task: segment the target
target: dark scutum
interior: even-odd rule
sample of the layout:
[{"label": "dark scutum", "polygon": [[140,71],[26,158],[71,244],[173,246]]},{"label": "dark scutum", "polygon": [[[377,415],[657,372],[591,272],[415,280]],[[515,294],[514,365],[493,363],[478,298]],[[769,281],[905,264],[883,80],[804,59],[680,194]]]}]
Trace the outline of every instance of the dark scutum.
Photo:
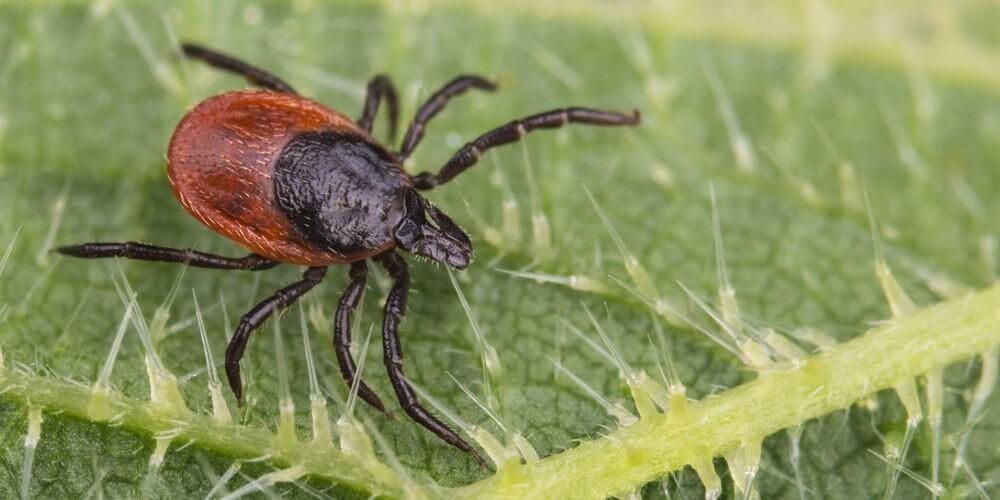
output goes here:
[{"label": "dark scutum", "polygon": [[278,204],[290,220],[309,240],[325,249],[347,256],[385,246],[393,241],[391,232],[401,216],[403,196],[411,186],[410,181],[390,153],[358,136],[332,132],[300,134],[286,145],[275,166],[274,186]]}]

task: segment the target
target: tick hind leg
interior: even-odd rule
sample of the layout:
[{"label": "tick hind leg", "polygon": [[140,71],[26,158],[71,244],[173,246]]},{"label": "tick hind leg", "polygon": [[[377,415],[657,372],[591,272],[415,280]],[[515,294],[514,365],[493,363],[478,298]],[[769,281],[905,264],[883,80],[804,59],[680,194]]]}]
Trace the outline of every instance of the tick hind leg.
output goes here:
[{"label": "tick hind leg", "polygon": [[281,289],[271,296],[258,304],[242,317],[228,345],[225,355],[225,366],[228,382],[238,402],[242,400],[242,383],[239,363],[242,358],[250,336],[258,328],[276,311],[284,310],[293,304],[302,296],[322,281],[326,271],[326,267],[310,267],[305,271],[301,280]]},{"label": "tick hind leg", "polygon": [[[334,346],[341,373],[349,388],[353,387],[356,377],[360,377],[350,351],[351,341],[351,330],[350,322],[351,316],[358,306],[363,295],[367,279],[368,268],[364,260],[352,263],[350,273],[351,282],[341,297],[336,312],[335,323]],[[358,396],[370,405],[380,411],[388,414],[382,401],[369,387],[366,383],[358,379]]]},{"label": "tick hind leg", "polygon": [[82,258],[103,258],[118,257],[137,260],[182,263],[195,267],[234,270],[249,270],[253,271],[267,269],[274,267],[280,263],[256,254],[252,254],[239,258],[228,257],[211,254],[190,249],[178,249],[151,245],[135,242],[110,243],[106,242],[94,242],[58,247],[53,250],[59,253]]},{"label": "tick hind leg", "polygon": [[389,126],[389,135],[390,141],[395,140],[398,123],[398,97],[394,87],[388,76],[384,75],[377,75],[369,81],[362,115],[357,122],[359,126],[367,132],[371,133],[380,102],[385,99],[387,107]]},{"label": "tick hind leg", "polygon": [[488,132],[462,147],[442,168],[437,175],[426,171],[412,177],[417,188],[423,190],[428,190],[447,182],[478,162],[483,153],[492,148],[518,141],[527,133],[537,129],[559,128],[570,123],[610,126],[633,126],[639,123],[641,117],[637,109],[628,114],[577,107],[572,107],[544,112],[511,122]]},{"label": "tick hind leg", "polygon": [[496,83],[483,77],[475,75],[462,75],[455,78],[436,91],[419,109],[408,127],[400,148],[399,156],[400,162],[405,161],[417,146],[423,137],[426,124],[445,107],[450,99],[464,93],[471,88],[487,91],[494,91],[497,87]]},{"label": "tick hind leg", "polygon": [[394,281],[384,306],[383,335],[384,364],[399,402],[407,415],[451,445],[461,450],[472,453],[481,466],[485,468],[485,463],[480,455],[454,431],[420,405],[415,391],[405,379],[402,365],[403,355],[398,328],[406,309],[409,284],[409,275],[407,265],[399,255],[391,251],[377,257]]},{"label": "tick hind leg", "polygon": [[227,71],[242,75],[253,84],[273,91],[294,94],[298,93],[291,86],[278,77],[262,69],[252,65],[232,56],[218,52],[196,44],[188,43],[182,43],[181,49],[185,56],[203,61],[211,66]]}]

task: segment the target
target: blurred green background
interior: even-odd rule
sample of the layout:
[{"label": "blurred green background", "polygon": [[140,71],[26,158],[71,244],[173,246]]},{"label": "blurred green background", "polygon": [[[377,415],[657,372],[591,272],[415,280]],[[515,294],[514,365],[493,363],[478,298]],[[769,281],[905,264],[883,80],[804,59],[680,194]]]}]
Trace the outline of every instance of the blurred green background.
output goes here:
[{"label": "blurred green background", "polygon": [[[940,283],[981,289],[995,280],[1000,182],[1000,5],[995,2],[690,2],[294,2],[6,2],[0,5],[0,248],[12,248],[0,280],[0,344],[6,364],[43,377],[93,384],[125,310],[115,290],[116,263],[68,260],[46,253],[54,245],[90,241],[137,240],[239,256],[242,250],[190,219],[175,200],[165,176],[165,149],[174,126],[190,107],[209,95],[246,86],[243,80],[174,58],[177,40],[197,41],[274,71],[302,92],[352,116],[359,115],[366,80],[379,71],[391,75],[400,90],[404,122],[429,93],[460,72],[499,77],[500,92],[462,96],[434,121],[409,170],[435,169],[466,141],[511,119],[565,104],[643,111],[643,126],[634,130],[566,127],[487,154],[479,165],[430,197],[469,230],[477,247],[476,261],[458,280],[483,330],[503,364],[501,413],[545,457],[605,433],[616,425],[598,404],[552,367],[554,358],[606,397],[631,404],[616,369],[569,331],[571,325],[596,338],[583,308],[592,310],[630,365],[658,375],[661,360],[648,339],[660,326],[690,397],[702,398],[754,377],[739,361],[695,330],[663,324],[612,278],[627,280],[622,256],[585,193],[586,187],[666,298],[691,308],[677,282],[712,298],[718,285],[709,191],[714,185],[728,273],[748,322],[786,332],[810,326],[842,341],[889,315],[872,270],[874,251],[862,193],[868,192],[889,260],[913,297],[922,304],[934,302]],[[238,456],[194,445],[171,449],[159,471],[148,471],[151,436],[60,414],[47,407],[29,491],[32,497],[202,497]],[[866,449],[886,454],[885,439],[902,433],[906,415],[893,394],[805,425],[797,478],[785,432],[768,438],[756,486],[764,498],[863,498],[883,495],[887,466]],[[467,421],[497,429],[448,375],[483,393],[478,344],[444,268],[414,260],[410,308],[403,330],[407,375]],[[157,353],[179,379],[188,406],[200,414],[211,410],[191,291],[200,299],[217,361],[228,338],[223,309],[232,323],[252,304],[298,276],[299,270],[287,266],[265,273],[229,273],[190,269],[183,278]],[[967,427],[968,393],[979,377],[978,361],[948,369],[943,480],[951,496],[1000,493],[999,397],[991,396],[983,419]],[[484,477],[474,462],[405,419],[392,421],[361,407],[417,481],[460,486]],[[271,325],[254,336],[242,366],[251,379],[245,426],[275,429],[279,387]],[[28,402],[0,396],[0,496],[20,493]],[[308,385],[297,308],[280,321],[301,436],[308,436]],[[181,272],[168,265],[122,262],[147,319],[152,317]],[[140,400],[148,396],[142,345],[130,331],[110,378],[117,391]],[[322,317],[308,328],[324,392],[345,396]],[[641,490],[647,497],[699,498],[705,491],[689,468]],[[335,268],[303,304],[330,317],[346,280],[346,268]],[[274,486],[269,493],[296,497],[365,494],[315,478]],[[602,285],[592,292],[522,279],[500,270],[593,278]],[[922,477],[930,477],[930,435],[919,431],[904,464]],[[362,339],[390,283],[377,272],[357,323]],[[382,396],[392,395],[373,342],[365,378]],[[962,471],[949,478],[955,443],[971,431],[967,460],[979,483]],[[244,464],[228,491],[273,469],[266,461]],[[923,486],[904,476],[896,495],[901,498],[928,496]]]}]

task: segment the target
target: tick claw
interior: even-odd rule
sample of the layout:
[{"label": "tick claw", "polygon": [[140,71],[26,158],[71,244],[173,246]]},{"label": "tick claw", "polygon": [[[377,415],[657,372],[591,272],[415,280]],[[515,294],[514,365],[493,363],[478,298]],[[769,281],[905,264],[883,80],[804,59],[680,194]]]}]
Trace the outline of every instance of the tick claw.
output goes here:
[{"label": "tick claw", "polygon": [[480,467],[483,472],[489,472],[490,468],[488,464],[482,457],[479,453],[475,451],[471,451],[475,460],[476,460]]}]

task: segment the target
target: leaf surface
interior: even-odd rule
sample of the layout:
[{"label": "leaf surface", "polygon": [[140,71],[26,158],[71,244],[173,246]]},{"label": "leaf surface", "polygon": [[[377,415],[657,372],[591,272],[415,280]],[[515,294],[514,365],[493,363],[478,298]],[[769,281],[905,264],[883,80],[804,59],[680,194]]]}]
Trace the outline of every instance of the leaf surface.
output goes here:
[{"label": "leaf surface", "polygon": [[[433,123],[407,168],[433,171],[467,140],[510,119],[569,104],[643,112],[643,125],[635,129],[568,127],[487,153],[479,166],[429,196],[473,234],[477,260],[456,280],[502,368],[484,383],[482,349],[445,269],[409,258],[414,280],[403,335],[408,377],[464,420],[504,435],[450,377],[482,398],[492,393],[497,413],[545,458],[613,433],[621,423],[553,364],[558,363],[609,401],[638,413],[618,367],[572,332],[576,329],[601,346],[591,313],[627,365],[660,381],[668,354],[691,400],[713,401],[758,375],[698,329],[725,336],[691,296],[718,312],[720,276],[711,191],[714,195],[725,270],[747,331],[774,330],[808,352],[816,349],[796,334],[809,327],[843,343],[892,315],[873,267],[877,253],[865,200],[869,200],[884,258],[920,309],[960,289],[985,289],[995,280],[1000,144],[1000,40],[995,29],[1000,12],[989,2],[792,5],[774,1],[754,8],[680,3],[672,7],[574,2],[535,5],[352,3],[306,3],[67,3],[48,10],[17,3],[0,6],[0,246],[13,248],[0,277],[0,343],[9,387],[0,401],[0,490],[5,498],[21,493],[30,413],[37,408],[43,420],[27,483],[31,497],[129,496],[184,497],[207,494],[234,463],[242,464],[218,495],[303,461],[333,457],[307,445],[285,449],[271,440],[279,428],[282,369],[286,373],[300,442],[311,440],[309,372],[302,342],[302,313],[320,385],[335,420],[347,395],[330,349],[332,312],[346,280],[346,268],[333,268],[325,283],[279,321],[284,357],[277,354],[273,321],[254,336],[244,360],[249,402],[240,414],[225,389],[229,409],[241,423],[194,439],[168,439],[179,426],[149,403],[146,350],[130,325],[108,380],[124,417],[101,423],[88,414],[90,388],[97,381],[126,308],[116,290],[119,263],[69,260],[46,252],[54,245],[88,241],[136,240],[235,255],[242,250],[197,224],[176,202],[165,177],[164,152],[174,125],[199,99],[246,84],[197,64],[179,62],[169,48],[175,39],[196,41],[245,58],[280,75],[302,92],[352,116],[359,115],[367,77],[383,71],[399,86],[404,121],[428,94],[457,74],[474,72],[500,79],[498,93],[460,96]],[[766,498],[865,498],[883,495],[893,469],[882,460],[904,436],[907,413],[894,391],[886,391],[803,424],[797,457],[788,431],[766,438],[755,488]],[[197,294],[216,364],[239,315],[301,272],[288,266],[262,273],[186,270],[161,264],[122,262],[144,318],[155,329],[156,310],[179,284],[155,350],[197,421],[211,429],[212,404],[191,291]],[[468,458],[404,418],[393,421],[359,405],[355,412],[385,439],[378,456],[404,467],[366,476],[335,460],[268,491],[296,496],[401,495],[407,484],[461,487],[488,477]],[[946,368],[939,480],[953,496],[1000,493],[999,399],[983,379],[991,364],[974,355]],[[640,489],[645,496],[701,497],[704,480],[689,467]],[[933,477],[934,436],[925,422],[919,426],[902,464],[920,478]],[[356,322],[355,347],[360,349],[391,283],[377,271]],[[391,399],[377,337],[372,339],[363,374],[379,395]],[[631,290],[652,291],[697,327],[668,314],[658,316]],[[929,493],[904,473],[895,492],[904,499]],[[725,494],[735,494],[725,461],[715,460]],[[158,440],[169,443],[161,465],[150,469]],[[969,414],[978,393],[984,398],[978,417]],[[960,446],[967,466],[952,468]]]}]

